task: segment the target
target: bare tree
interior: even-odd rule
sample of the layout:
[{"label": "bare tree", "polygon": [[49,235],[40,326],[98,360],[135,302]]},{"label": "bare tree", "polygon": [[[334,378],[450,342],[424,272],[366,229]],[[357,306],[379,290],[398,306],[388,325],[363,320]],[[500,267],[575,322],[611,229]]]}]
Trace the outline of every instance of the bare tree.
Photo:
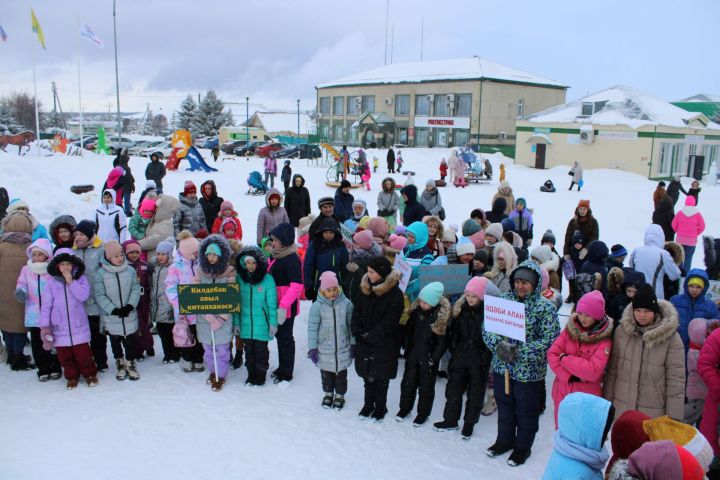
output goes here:
[{"label": "bare tree", "polygon": [[[26,92],[12,92],[1,100],[6,106],[10,114],[18,123],[24,129],[34,131],[36,126],[35,121],[35,111],[34,98]],[[41,119],[41,128],[43,125],[44,115],[40,115]],[[41,102],[38,101],[38,110],[41,111]]]},{"label": "bare tree", "polygon": [[154,135],[164,135],[168,130],[168,122],[166,116],[162,114],[158,114],[153,117],[151,127],[152,131]]}]

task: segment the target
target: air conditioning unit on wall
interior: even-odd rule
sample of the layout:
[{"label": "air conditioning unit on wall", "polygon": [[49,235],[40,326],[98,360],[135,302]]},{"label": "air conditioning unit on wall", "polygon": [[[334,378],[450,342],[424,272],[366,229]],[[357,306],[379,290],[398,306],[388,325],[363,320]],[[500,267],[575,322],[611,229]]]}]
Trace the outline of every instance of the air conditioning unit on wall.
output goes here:
[{"label": "air conditioning unit on wall", "polygon": [[393,99],[392,97],[389,97],[385,98],[385,104],[388,105],[392,105],[393,101]]},{"label": "air conditioning unit on wall", "polygon": [[588,144],[592,144],[594,141],[594,129],[592,125],[582,125],[580,128],[580,133],[579,135],[581,143]]},{"label": "air conditioning unit on wall", "polygon": [[360,108],[361,108],[362,102],[362,98],[361,96],[357,96],[356,98],[355,96],[355,102],[357,107]]},{"label": "air conditioning unit on wall", "polygon": [[434,95],[430,94],[431,95],[427,95],[427,100],[429,103],[433,103],[434,101]]},{"label": "air conditioning unit on wall", "polygon": [[503,131],[500,131],[498,135],[498,140],[507,140],[507,132]]}]

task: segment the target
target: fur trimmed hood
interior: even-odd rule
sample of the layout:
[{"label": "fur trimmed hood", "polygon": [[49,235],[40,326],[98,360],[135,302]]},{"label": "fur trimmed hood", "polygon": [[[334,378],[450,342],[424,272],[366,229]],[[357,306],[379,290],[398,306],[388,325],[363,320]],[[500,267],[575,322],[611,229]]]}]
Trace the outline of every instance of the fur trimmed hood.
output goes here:
[{"label": "fur trimmed hood", "polygon": [[[463,306],[464,308],[467,304],[469,308],[473,308],[468,305],[467,300],[465,295],[463,293],[458,299],[453,306],[452,313],[452,317],[455,318],[459,317],[462,312]],[[482,308],[483,303],[481,300],[481,304],[476,308]]]},{"label": "fur trimmed hood", "polygon": [[62,275],[59,270],[59,265],[61,262],[68,261],[73,265],[72,274],[72,278],[75,280],[79,279],[85,272],[85,265],[80,258],[72,254],[65,252],[61,252],[54,256],[49,262],[47,266],[47,273],[55,278],[62,279]]},{"label": "fur trimmed hood", "polygon": [[571,339],[586,344],[591,344],[596,343],[606,338],[612,338],[614,320],[606,315],[603,319],[603,325],[599,326],[595,332],[582,330],[577,320],[578,316],[578,313],[573,313],[567,323],[566,328]]},{"label": "fur trimmed hood", "polygon": [[[442,296],[438,304],[438,309],[435,322],[431,326],[432,331],[437,335],[444,336],[446,333],[450,318],[452,308],[450,302],[446,297]],[[415,300],[410,307],[409,313],[410,313],[419,308],[419,300]]]},{"label": "fur trimmed hood", "polygon": [[[244,282],[254,284],[262,282],[267,272],[267,262],[263,254],[260,249],[254,246],[244,248],[235,256],[236,272]],[[246,269],[243,260],[244,256],[250,256],[254,258],[257,264],[256,268],[251,277]]]},{"label": "fur trimmed hood", "polygon": [[360,286],[362,293],[366,295],[373,293],[377,296],[381,296],[387,293],[400,283],[402,276],[399,270],[393,268],[390,274],[378,285],[371,285],[367,273],[362,277]]},{"label": "fur trimmed hood", "polygon": [[679,324],[678,315],[674,307],[670,302],[658,299],[658,305],[661,313],[657,316],[654,324],[648,327],[642,328],[637,326],[633,316],[633,312],[632,303],[627,306],[623,312],[622,318],[620,324],[627,334],[641,336],[645,345],[649,348],[669,340],[676,332]]},{"label": "fur trimmed hood", "polygon": [[[232,250],[227,240],[222,236],[217,234],[213,234],[202,240],[199,247],[198,262],[202,271],[207,274],[214,277],[222,276],[227,271],[232,253]],[[207,248],[214,243],[220,248],[221,254],[217,263],[213,265],[208,262],[206,255]]]},{"label": "fur trimmed hood", "polygon": [[51,222],[49,230],[49,233],[54,244],[58,245],[63,243],[58,239],[58,229],[61,227],[69,227],[71,235],[71,239],[69,243],[72,244],[73,242],[72,235],[74,232],[77,223],[74,217],[70,215],[60,215]]},{"label": "fur trimmed hood", "polygon": [[664,243],[664,248],[671,256],[673,260],[676,265],[681,266],[684,262],[685,257],[684,250],[680,244],[673,241],[669,241]]},{"label": "fur trimmed hood", "polygon": [[504,255],[506,264],[505,273],[508,274],[514,270],[518,266],[517,261],[517,255],[512,245],[504,241],[500,241],[494,245],[493,256],[494,263],[490,273],[492,275],[487,278],[496,278],[500,273],[498,258],[501,253]]}]

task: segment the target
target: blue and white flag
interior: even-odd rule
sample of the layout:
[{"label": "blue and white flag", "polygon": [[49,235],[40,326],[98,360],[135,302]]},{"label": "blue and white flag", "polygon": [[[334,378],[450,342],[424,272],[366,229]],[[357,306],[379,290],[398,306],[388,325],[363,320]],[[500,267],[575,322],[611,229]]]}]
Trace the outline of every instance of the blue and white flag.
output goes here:
[{"label": "blue and white flag", "polygon": [[105,47],[103,42],[92,29],[88,24],[82,23],[80,28],[80,32],[81,36],[87,39],[99,47]]},{"label": "blue and white flag", "polygon": [[7,41],[7,35],[5,31],[0,24],[0,40],[4,41],[3,42]]}]

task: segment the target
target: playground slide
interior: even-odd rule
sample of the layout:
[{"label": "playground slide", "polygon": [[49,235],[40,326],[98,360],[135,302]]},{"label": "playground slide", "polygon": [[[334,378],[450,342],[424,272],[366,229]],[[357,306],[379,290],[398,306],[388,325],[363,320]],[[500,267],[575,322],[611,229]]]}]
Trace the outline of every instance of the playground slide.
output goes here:
[{"label": "playground slide", "polygon": [[340,154],[334,147],[327,143],[320,143],[320,146],[325,149],[333,156],[337,159],[340,158]]},{"label": "playground slide", "polygon": [[215,168],[211,167],[207,164],[197,148],[193,146],[188,149],[187,155],[185,157],[191,165],[187,170],[191,171],[202,170],[206,172],[214,172],[219,171]]}]

